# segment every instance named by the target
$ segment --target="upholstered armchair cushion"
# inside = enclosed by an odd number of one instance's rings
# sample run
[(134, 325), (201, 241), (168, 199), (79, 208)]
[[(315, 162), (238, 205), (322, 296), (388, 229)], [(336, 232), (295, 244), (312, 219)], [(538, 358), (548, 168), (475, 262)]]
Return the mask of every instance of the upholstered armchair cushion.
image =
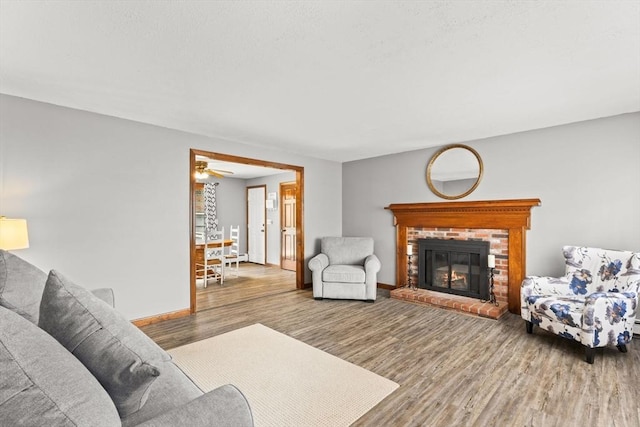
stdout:
[[(530, 276), (523, 281), (521, 292), (521, 315), (527, 322), (527, 330), (531, 333), (533, 324), (553, 333), (579, 342), (589, 349), (608, 346), (617, 346), (622, 351), (626, 351), (626, 345), (631, 341), (638, 303), (638, 295), (640, 284), (640, 253), (570, 246), (565, 246), (563, 250), (566, 267), (564, 276), (559, 278)], [(587, 361), (593, 363), (593, 351), (587, 351)]]
[(372, 238), (342, 237), (324, 237), (321, 241), (321, 252), (327, 255), (329, 259), (329, 264), (334, 265), (364, 265), (365, 260), (369, 255), (373, 254), (374, 242)]
[(363, 266), (355, 265), (330, 265), (322, 271), (322, 277), (323, 281), (330, 282), (365, 283), (365, 271)]
[(372, 238), (360, 237), (324, 237), (321, 241), (321, 252), (309, 261), (309, 267), (312, 272), (313, 289), (315, 298), (359, 299), (371, 301), (376, 300), (377, 274), (381, 267), (380, 261), (374, 253), (374, 242)]

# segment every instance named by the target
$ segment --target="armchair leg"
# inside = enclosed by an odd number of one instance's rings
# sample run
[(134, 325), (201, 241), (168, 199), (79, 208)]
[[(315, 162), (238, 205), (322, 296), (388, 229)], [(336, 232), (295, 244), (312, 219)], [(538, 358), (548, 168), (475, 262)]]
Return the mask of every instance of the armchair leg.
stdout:
[(532, 334), (533, 332), (533, 323), (529, 321), (525, 321), (526, 325), (526, 330), (528, 334)]
[(627, 348), (626, 344), (621, 344), (616, 347), (618, 348), (620, 352), (625, 353), (627, 353)]
[(373, 303), (376, 301), (372, 299), (369, 299), (364, 301), (367, 303)]
[(587, 347), (586, 350), (585, 355), (586, 353), (586, 359), (587, 363), (592, 364), (594, 363), (595, 352), (595, 348)]
[(314, 297), (315, 300), (323, 300), (323, 298), (321, 297)]

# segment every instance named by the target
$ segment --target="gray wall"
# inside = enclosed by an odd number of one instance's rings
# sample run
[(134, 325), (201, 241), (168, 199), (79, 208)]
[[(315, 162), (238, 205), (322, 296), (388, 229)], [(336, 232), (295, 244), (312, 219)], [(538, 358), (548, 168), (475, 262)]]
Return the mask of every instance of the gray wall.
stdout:
[[(527, 235), (527, 273), (534, 275), (561, 275), (564, 267), (560, 247), (569, 244), (640, 251), (640, 112), (474, 141), (464, 142), (479, 152), (484, 164), (484, 177), (476, 190), (462, 200), (482, 200), (539, 198), (543, 205), (532, 208), (532, 226)], [(343, 168), (343, 235), (374, 236), (377, 254), (383, 265), (377, 280), (382, 283), (395, 284), (395, 231), (392, 213), (383, 208), (393, 203), (443, 202), (428, 189), (425, 177), (427, 162), (440, 147), (344, 163)]]
[[(395, 232), (391, 213), (383, 208), (391, 203), (444, 201), (431, 194), (425, 180), (426, 165), (438, 147), (341, 164), (231, 142), (13, 97), (0, 94), (0, 215), (28, 218), (31, 248), (15, 252), (46, 271), (54, 267), (86, 288), (109, 286), (115, 289), (118, 309), (131, 319), (179, 310), (189, 307), (189, 147), (305, 167), (305, 262), (319, 250), (319, 238), (328, 235), (366, 235), (375, 237), (376, 250), (383, 264), (378, 281), (395, 284)], [(485, 167), (483, 181), (465, 200), (540, 198), (543, 206), (532, 209), (532, 228), (528, 233), (528, 274), (559, 274), (562, 270), (560, 246), (570, 244), (640, 250), (640, 223), (637, 218), (640, 207), (640, 114), (637, 113), (468, 142), (482, 157)]]
[[(304, 167), (305, 179), (304, 211), (305, 215), (305, 263), (316, 251), (320, 236), (341, 234), (342, 164), (197, 135), (4, 95), (0, 95), (0, 215), (28, 219), (31, 247), (15, 253), (47, 271), (54, 267), (79, 284), (91, 288), (108, 286), (114, 288), (118, 308), (129, 320), (189, 308), (189, 148), (260, 159)], [(306, 282), (310, 282), (310, 272), (306, 270)]]

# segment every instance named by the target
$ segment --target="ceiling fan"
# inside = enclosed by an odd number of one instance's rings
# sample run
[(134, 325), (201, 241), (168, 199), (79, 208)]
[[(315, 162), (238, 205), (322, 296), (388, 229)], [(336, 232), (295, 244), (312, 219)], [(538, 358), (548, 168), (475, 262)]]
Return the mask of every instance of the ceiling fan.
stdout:
[(226, 170), (214, 169), (209, 169), (207, 161), (195, 161), (195, 175), (196, 179), (205, 179), (209, 176), (213, 176), (219, 178), (223, 178), (227, 175), (231, 175), (234, 173)]

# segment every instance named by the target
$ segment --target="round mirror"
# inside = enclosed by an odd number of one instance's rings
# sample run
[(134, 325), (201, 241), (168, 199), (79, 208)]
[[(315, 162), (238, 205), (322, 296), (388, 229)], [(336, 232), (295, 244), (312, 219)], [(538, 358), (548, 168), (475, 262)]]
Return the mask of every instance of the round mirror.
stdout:
[(426, 177), (428, 185), (432, 192), (438, 196), (445, 199), (458, 199), (469, 195), (478, 185), (481, 179), (483, 172), (483, 166), (482, 161), (478, 153), (470, 147), (460, 144), (454, 144), (445, 147), (436, 152), (429, 162), (427, 169)]

